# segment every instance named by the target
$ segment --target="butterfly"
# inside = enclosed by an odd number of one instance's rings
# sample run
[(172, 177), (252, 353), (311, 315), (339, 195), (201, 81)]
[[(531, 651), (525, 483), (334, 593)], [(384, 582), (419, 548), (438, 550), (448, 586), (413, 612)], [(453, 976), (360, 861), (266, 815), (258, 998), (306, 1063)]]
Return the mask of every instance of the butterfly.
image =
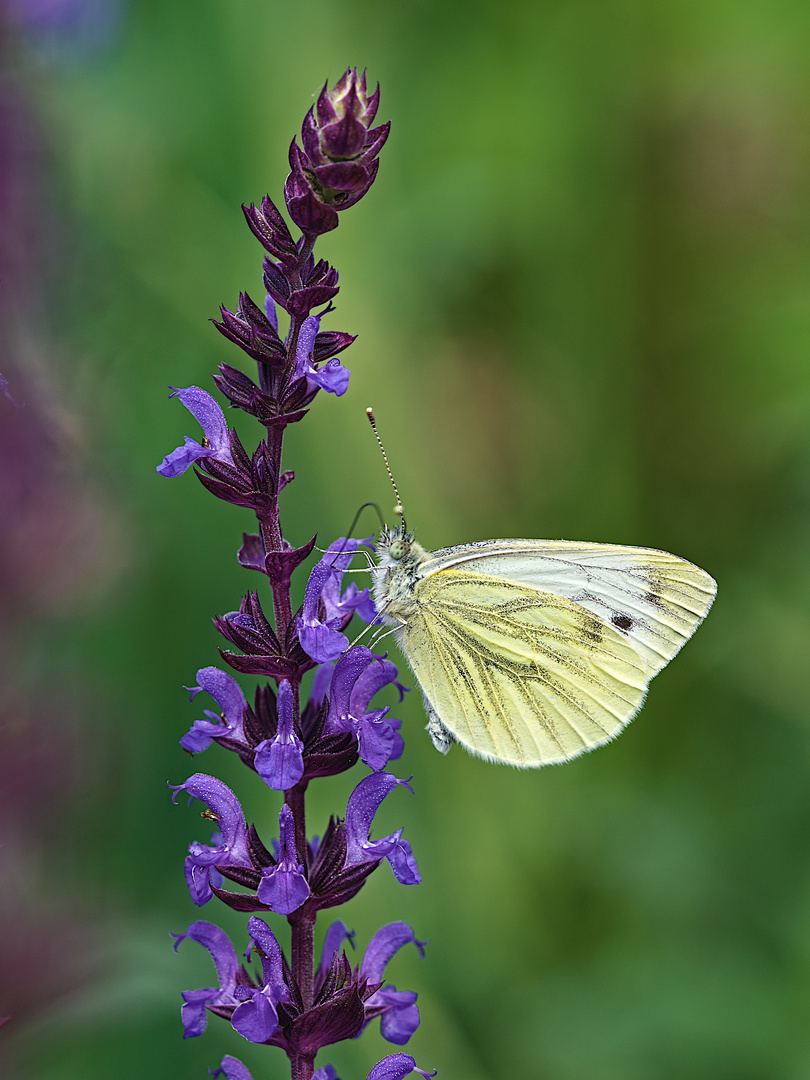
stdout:
[(531, 768), (569, 760), (616, 737), (641, 708), (651, 679), (672, 659), (705, 617), (716, 595), (716, 583), (706, 572), (686, 560), (656, 549), (582, 542), (512, 539), (492, 540), (426, 551), (402, 525), (382, 532), (378, 546), (378, 565), (372, 570), (374, 597), (381, 620), (392, 629), (424, 695), (430, 736), (443, 754), (457, 741), (476, 757)]

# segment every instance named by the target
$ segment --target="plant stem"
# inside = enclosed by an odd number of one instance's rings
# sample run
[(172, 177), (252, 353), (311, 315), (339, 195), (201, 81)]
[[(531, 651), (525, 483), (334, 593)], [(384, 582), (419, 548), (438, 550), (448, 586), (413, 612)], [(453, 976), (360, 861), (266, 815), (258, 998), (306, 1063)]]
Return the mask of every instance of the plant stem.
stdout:
[(314, 1062), (315, 1054), (310, 1055), (296, 1055), (290, 1058), (292, 1070), (291, 1074), (292, 1080), (311, 1080), (314, 1069)]
[[(312, 1007), (314, 982), (314, 929), (317, 911), (306, 903), (288, 917), (291, 933), (291, 964), (293, 976), (300, 990), (304, 1011)], [(279, 505), (284, 427), (267, 426), (267, 443), (271, 465), (277, 478), (275, 494), (270, 508), (258, 519), (266, 551), (282, 551), (283, 539), (279, 516)], [(299, 860), (306, 866), (308, 852), (304, 795), (308, 782), (304, 780), (285, 793), (285, 801), (292, 811), (295, 830), (295, 844)], [(291, 587), (289, 579), (274, 584), (273, 595), (276, 634), (283, 649), (292, 618)], [(291, 321), (286, 366), (275, 388), (278, 395), (283, 394), (294, 371), (298, 341), (303, 319), (294, 317)], [(292, 1080), (312, 1080), (315, 1053), (290, 1055)], [(308, 238), (302, 248), (291, 284), (300, 286), (300, 271), (312, 250), (314, 239)], [(299, 679), (290, 679), (294, 700), (294, 715), (297, 727), (300, 721)], [(267, 379), (267, 372), (260, 363), (260, 381), (263, 386)]]

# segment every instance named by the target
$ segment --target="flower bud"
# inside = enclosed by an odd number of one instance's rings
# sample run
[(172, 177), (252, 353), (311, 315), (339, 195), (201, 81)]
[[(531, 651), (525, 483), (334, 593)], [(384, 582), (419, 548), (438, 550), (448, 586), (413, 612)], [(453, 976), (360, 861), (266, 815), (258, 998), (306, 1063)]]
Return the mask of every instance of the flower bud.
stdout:
[(379, 163), (377, 157), (388, 136), (390, 124), (370, 128), (379, 104), (379, 87), (371, 96), (367, 96), (365, 72), (359, 78), (356, 69), (348, 69), (330, 92), (325, 85), (314, 108), (307, 114), (302, 127), (302, 149), (293, 141), (290, 152), (291, 171), (285, 185), (285, 198), (292, 220), (306, 233), (317, 235), (337, 228), (338, 212), (354, 204), (368, 191), (376, 175)]

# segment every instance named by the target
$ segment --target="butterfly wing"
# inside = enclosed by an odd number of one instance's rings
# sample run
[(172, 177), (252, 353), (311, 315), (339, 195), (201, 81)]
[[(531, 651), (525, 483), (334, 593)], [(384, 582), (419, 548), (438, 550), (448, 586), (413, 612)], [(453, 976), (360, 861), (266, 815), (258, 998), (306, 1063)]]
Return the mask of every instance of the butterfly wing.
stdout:
[(424, 692), (436, 744), (437, 723), (475, 755), (530, 768), (567, 760), (616, 736), (640, 708), (646, 691), (647, 671), (637, 652), (619, 631), (581, 605), (552, 592), (462, 567), (431, 573), (420, 580), (414, 590), (415, 609), (399, 633), (401, 646)]
[(579, 604), (617, 629), (643, 658), (650, 678), (661, 670), (688, 639), (708, 612), (716, 593), (716, 583), (706, 572), (684, 559), (656, 549), (579, 542), (524, 540), (493, 540), (434, 551), (421, 570), (429, 576), (453, 568), (486, 574), (560, 595)]

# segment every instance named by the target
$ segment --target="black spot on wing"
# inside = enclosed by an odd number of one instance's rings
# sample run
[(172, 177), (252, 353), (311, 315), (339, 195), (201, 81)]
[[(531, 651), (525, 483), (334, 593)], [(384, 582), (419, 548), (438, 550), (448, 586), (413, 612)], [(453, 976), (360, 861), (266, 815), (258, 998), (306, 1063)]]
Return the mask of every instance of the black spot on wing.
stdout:
[(627, 632), (634, 626), (634, 620), (629, 615), (621, 613), (614, 613), (611, 618), (612, 624), (622, 631)]

